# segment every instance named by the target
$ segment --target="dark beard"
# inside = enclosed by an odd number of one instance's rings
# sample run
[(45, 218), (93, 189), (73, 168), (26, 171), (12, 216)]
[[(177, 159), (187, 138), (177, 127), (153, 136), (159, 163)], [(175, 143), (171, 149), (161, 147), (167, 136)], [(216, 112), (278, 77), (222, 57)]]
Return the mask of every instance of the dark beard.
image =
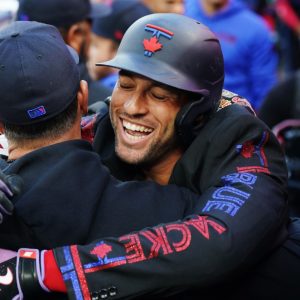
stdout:
[[(177, 148), (181, 148), (181, 144), (176, 134), (171, 140), (169, 140), (163, 144), (158, 143), (160, 142), (153, 144), (151, 144), (147, 153), (142, 159), (135, 162), (129, 162), (119, 156), (116, 150), (116, 153), (120, 160), (126, 163), (131, 165), (140, 170), (146, 170), (158, 164), (162, 161), (165, 160), (172, 151)], [(115, 149), (119, 148), (118, 147), (118, 142), (116, 137), (115, 142)]]
[(159, 143), (152, 145), (149, 149), (148, 155), (144, 158), (144, 160), (137, 164), (138, 167), (142, 169), (148, 169), (159, 163), (167, 158), (170, 152), (179, 147), (180, 147), (179, 139), (175, 135), (172, 140), (168, 141), (168, 143), (163, 145)]
[(183, 148), (179, 138), (175, 132), (171, 138), (163, 143), (159, 142), (154, 143), (150, 144), (149, 148), (146, 154), (143, 158), (138, 160), (134, 162), (129, 162), (124, 158), (120, 157), (117, 150), (119, 142), (117, 136), (117, 127), (114, 122), (111, 111), (110, 112), (110, 117), (115, 136), (115, 152), (118, 158), (125, 163), (135, 167), (136, 168), (141, 170), (144, 169), (148, 169), (158, 164), (162, 161), (167, 158), (167, 157), (174, 149)]

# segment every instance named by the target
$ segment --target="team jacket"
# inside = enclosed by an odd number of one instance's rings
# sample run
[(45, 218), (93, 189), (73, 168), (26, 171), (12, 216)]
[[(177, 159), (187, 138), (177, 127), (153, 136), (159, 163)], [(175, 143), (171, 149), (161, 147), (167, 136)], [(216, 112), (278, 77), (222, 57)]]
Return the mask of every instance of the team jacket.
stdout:
[[(23, 178), (24, 184), (21, 195), (14, 199), (15, 210), (13, 216), (8, 217), (0, 227), (0, 248), (16, 250), (20, 247), (46, 249), (75, 243), (86, 244), (102, 236), (114, 236), (130, 232), (133, 226), (137, 229), (179, 219), (192, 212), (192, 208), (197, 202), (198, 196), (183, 188), (179, 188), (175, 185), (161, 186), (152, 182), (121, 182), (112, 177), (107, 169), (101, 162), (99, 155), (94, 152), (90, 143), (82, 140), (74, 140), (53, 145), (36, 150), (9, 164), (4, 173), (18, 174)], [(58, 299), (56, 295), (50, 299)], [(61, 297), (67, 299), (66, 294)]]
[[(176, 165), (169, 182), (188, 187), (199, 194), (199, 199), (191, 214), (180, 220), (138, 230), (133, 225), (131, 233), (97, 239), (94, 243), (84, 246), (73, 245), (55, 249), (55, 255), (67, 287), (70, 299), (102, 299), (110, 297), (117, 299), (140, 297), (145, 300), (145, 295), (168, 296), (186, 288), (203, 287), (223, 281), (262, 259), (269, 251), (282, 242), (286, 235), (285, 225), (286, 221), (286, 168), (279, 144), (267, 127), (246, 108), (232, 103), (244, 101), (224, 92), (224, 97), (220, 104), (220, 110), (213, 115)], [(120, 163), (114, 153), (112, 130), (108, 115), (100, 119), (95, 137), (94, 146), (114, 175), (122, 179), (139, 178), (138, 170)]]
[[(82, 140), (75, 140), (52, 145), (32, 152), (13, 162), (5, 169), (5, 173), (19, 174), (23, 178), (24, 184), (21, 194), (14, 199), (15, 210), (13, 216), (7, 218), (7, 222), (0, 225), (0, 247), (15, 250), (21, 247), (36, 247), (40, 249), (51, 248), (68, 244), (91, 242), (99, 236), (126, 233), (132, 228), (127, 225), (127, 219), (135, 219), (137, 215), (142, 215), (142, 219), (136, 225), (138, 229), (155, 224), (161, 222), (170, 221), (182, 217), (185, 213), (190, 212), (197, 201), (198, 196), (184, 188), (180, 188), (174, 185), (162, 186), (152, 182), (122, 182), (111, 176), (108, 170), (102, 163), (98, 154), (94, 152), (90, 143)], [(9, 226), (13, 220), (21, 220), (29, 227), (26, 231), (31, 233), (33, 238), (31, 242), (26, 238), (19, 235), (19, 231)], [(166, 210), (174, 203), (172, 210)]]

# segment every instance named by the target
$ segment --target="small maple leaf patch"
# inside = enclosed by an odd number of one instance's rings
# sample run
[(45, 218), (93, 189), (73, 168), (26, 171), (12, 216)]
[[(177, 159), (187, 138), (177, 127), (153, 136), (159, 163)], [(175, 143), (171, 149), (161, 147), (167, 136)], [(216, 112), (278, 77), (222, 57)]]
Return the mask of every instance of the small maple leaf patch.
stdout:
[(251, 158), (255, 150), (255, 148), (252, 142), (250, 141), (248, 141), (244, 143), (241, 148), (241, 155), (246, 158)]
[(102, 244), (101, 244), (95, 247), (90, 253), (95, 255), (101, 258), (104, 258), (108, 253), (112, 251), (112, 247), (111, 246), (104, 243)]
[(145, 39), (144, 39), (143, 43), (145, 51), (146, 52), (148, 53), (148, 56), (150, 56), (155, 52), (161, 49), (162, 49), (163, 45), (158, 41), (157, 37), (151, 37), (149, 40)]

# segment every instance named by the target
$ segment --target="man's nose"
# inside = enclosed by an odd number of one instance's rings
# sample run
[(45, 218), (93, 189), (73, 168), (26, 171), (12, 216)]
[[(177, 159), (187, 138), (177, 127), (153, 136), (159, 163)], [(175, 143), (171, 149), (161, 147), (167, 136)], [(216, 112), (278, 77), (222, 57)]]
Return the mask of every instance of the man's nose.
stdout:
[(133, 115), (142, 115), (147, 113), (148, 111), (147, 100), (141, 95), (133, 95), (125, 101), (124, 106), (126, 113)]

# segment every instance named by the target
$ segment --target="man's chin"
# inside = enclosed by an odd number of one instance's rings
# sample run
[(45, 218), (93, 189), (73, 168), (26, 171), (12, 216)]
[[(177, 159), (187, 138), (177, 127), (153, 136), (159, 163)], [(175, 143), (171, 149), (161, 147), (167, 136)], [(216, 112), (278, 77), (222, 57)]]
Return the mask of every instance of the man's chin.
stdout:
[(133, 153), (133, 151), (132, 150), (128, 151), (123, 151), (116, 149), (116, 153), (119, 158), (124, 162), (128, 164), (135, 165), (137, 165), (142, 164), (145, 159), (144, 160), (144, 156), (139, 153)]

